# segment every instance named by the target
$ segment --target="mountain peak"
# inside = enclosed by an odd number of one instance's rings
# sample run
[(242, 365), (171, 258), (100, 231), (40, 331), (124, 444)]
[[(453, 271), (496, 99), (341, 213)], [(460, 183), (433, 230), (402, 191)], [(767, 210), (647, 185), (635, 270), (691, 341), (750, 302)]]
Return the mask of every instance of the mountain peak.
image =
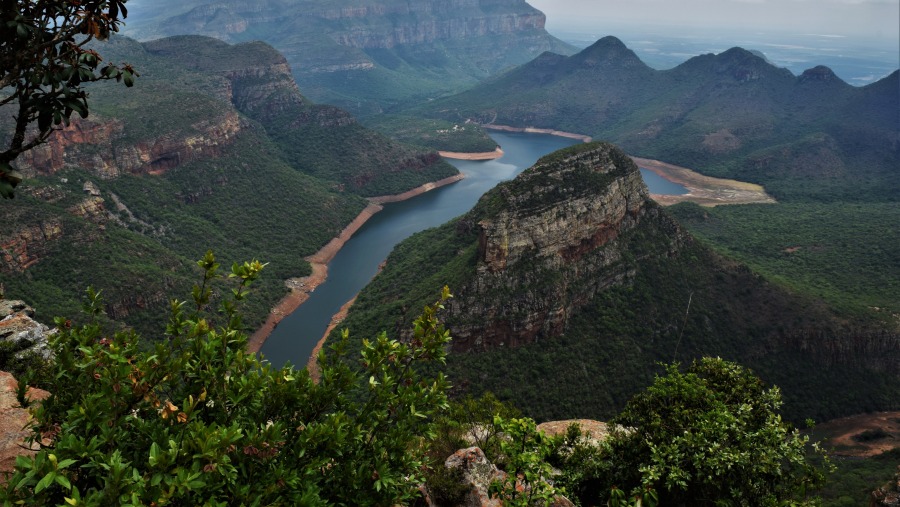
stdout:
[(727, 76), (739, 82), (750, 82), (765, 78), (772, 79), (794, 77), (789, 70), (777, 67), (765, 59), (765, 55), (739, 47), (733, 47), (718, 54), (709, 54), (696, 56), (675, 68), (680, 72), (695, 75), (699, 72), (710, 72), (719, 76)]
[(628, 49), (626, 45), (622, 41), (616, 37), (611, 35), (603, 37), (587, 48), (612, 48), (624, 50)]
[(620, 68), (635, 67), (649, 68), (639, 59), (635, 53), (631, 50), (619, 39), (613, 36), (607, 36), (602, 38), (587, 48), (572, 57), (575, 61), (579, 61), (583, 66), (590, 67), (616, 67)]
[[(622, 151), (610, 143), (595, 142), (569, 147), (544, 157), (512, 181), (502, 183), (485, 195), (473, 211), (482, 227), (482, 260), (490, 271), (499, 271), (515, 265), (519, 259), (537, 256), (558, 267), (607, 242), (619, 233), (610, 224), (618, 224), (626, 217), (637, 218), (650, 203), (647, 189), (634, 162)], [(556, 219), (571, 215), (572, 221)], [(543, 228), (550, 223), (556, 224), (551, 227)], [(635, 225), (630, 221), (626, 227)]]
[(832, 70), (826, 66), (821, 65), (805, 70), (800, 77), (801, 82), (814, 81), (829, 82), (838, 81), (840, 80)]

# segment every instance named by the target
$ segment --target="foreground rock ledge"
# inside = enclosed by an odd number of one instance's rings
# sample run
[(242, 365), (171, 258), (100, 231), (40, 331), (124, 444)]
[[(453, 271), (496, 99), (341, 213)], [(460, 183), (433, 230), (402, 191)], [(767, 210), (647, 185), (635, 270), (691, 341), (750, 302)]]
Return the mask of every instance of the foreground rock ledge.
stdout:
[[(0, 371), (0, 481), (4, 480), (7, 475), (13, 470), (16, 458), (20, 455), (34, 455), (40, 447), (36, 444), (29, 448), (25, 444), (25, 440), (31, 433), (29, 428), (32, 422), (32, 415), (29, 409), (22, 408), (17, 399), (16, 392), (18, 382), (12, 374)], [(25, 396), (33, 402), (39, 402), (49, 397), (50, 393), (42, 389), (28, 388)]]

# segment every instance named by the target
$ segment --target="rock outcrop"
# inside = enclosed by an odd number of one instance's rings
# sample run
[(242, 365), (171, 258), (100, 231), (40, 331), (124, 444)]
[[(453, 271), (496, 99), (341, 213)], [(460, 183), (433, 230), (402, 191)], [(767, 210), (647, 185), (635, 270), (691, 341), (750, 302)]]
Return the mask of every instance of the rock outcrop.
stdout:
[(56, 333), (56, 329), (51, 329), (46, 325), (33, 320), (34, 310), (23, 301), (0, 299), (0, 341), (10, 342), (15, 344), (16, 349), (21, 353), (32, 351), (46, 358), (51, 357), (51, 352), (48, 347), (48, 338)]
[(63, 230), (62, 221), (56, 218), (52, 218), (32, 225), (27, 225), (20, 227), (8, 235), (0, 239), (0, 272), (22, 272), (46, 256), (53, 243), (63, 237)]
[(284, 53), (305, 94), (314, 100), (348, 108), (357, 115), (363, 112), (382, 112), (387, 105), (451, 91), (508, 68), (528, 61), (545, 51), (569, 54), (574, 49), (549, 34), (545, 29), (546, 16), (523, 0), (355, 0), (337, 3), (330, 0), (306, 0), (288, 3), (276, 0), (217, 0), (186, 0), (176, 13), (163, 9), (138, 11), (130, 16), (126, 33), (143, 40), (183, 34), (205, 35), (233, 43), (259, 38)]
[[(430, 507), (502, 507), (503, 501), (489, 493), (491, 483), (496, 481), (501, 482), (506, 480), (508, 474), (491, 463), (479, 447), (471, 447), (459, 450), (445, 460), (444, 466), (449, 470), (459, 472), (462, 482), (467, 489), (463, 500), (451, 506), (438, 506), (426, 496), (426, 504)], [(574, 507), (573, 502), (562, 496), (558, 496), (546, 507)], [(525, 487), (517, 482), (517, 490), (525, 492)]]
[(605, 143), (592, 143), (571, 148), (544, 158), (513, 181), (501, 185), (485, 195), (470, 215), (461, 220), (459, 227), (475, 229), (478, 235), (478, 257), (475, 277), (458, 291), (455, 299), (450, 302), (448, 322), (452, 330), (455, 350), (482, 350), (505, 346), (516, 346), (562, 334), (570, 317), (597, 293), (605, 288), (626, 283), (633, 274), (633, 264), (624, 262), (624, 257), (651, 253), (625, 252), (618, 239), (645, 222), (653, 222), (653, 227), (662, 228), (671, 239), (667, 255), (673, 255), (687, 236), (652, 202), (636, 165), (616, 147)]
[(227, 111), (199, 120), (187, 128), (190, 132), (175, 131), (133, 140), (123, 120), (93, 118), (86, 120), (73, 118), (69, 125), (55, 132), (47, 143), (25, 153), (14, 163), (28, 177), (53, 174), (65, 168), (74, 167), (86, 170), (101, 179), (113, 179), (124, 173), (139, 174), (161, 174), (182, 164), (205, 157), (216, 157), (220, 155), (222, 148), (230, 143), (244, 125), (236, 111)]
[(412, 2), (390, 0), (377, 2), (362, 0), (335, 6), (332, 2), (299, 2), (292, 8), (267, 0), (244, 2), (228, 0), (214, 3), (200, 1), (188, 2), (197, 5), (185, 14), (170, 18), (159, 24), (142, 24), (138, 19), (137, 35), (144, 37), (189, 33), (206, 35), (225, 40), (235, 39), (250, 28), (280, 23), (295, 29), (315, 25), (322, 27), (329, 38), (344, 46), (363, 49), (390, 48), (401, 45), (470, 38), (493, 34), (507, 34), (545, 30), (546, 15), (521, 0), (431, 0)]
[[(32, 434), (29, 426), (32, 420), (30, 411), (19, 404), (16, 393), (18, 382), (10, 373), (0, 371), (0, 482), (5, 474), (12, 471), (17, 456), (35, 454), (39, 448), (37, 443), (27, 446), (24, 440)], [(49, 397), (50, 393), (41, 389), (28, 388), (25, 397), (32, 402), (39, 402)]]
[(870, 507), (900, 507), (900, 466), (898, 466), (897, 473), (890, 482), (872, 492), (870, 502)]

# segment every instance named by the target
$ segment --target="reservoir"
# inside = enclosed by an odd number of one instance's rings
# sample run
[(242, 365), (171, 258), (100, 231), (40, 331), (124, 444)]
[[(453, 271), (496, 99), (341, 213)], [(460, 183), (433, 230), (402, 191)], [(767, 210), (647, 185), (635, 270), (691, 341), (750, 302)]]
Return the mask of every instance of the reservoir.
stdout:
[[(415, 233), (441, 224), (470, 210), (481, 196), (499, 182), (511, 179), (536, 162), (542, 156), (581, 141), (541, 134), (494, 132), (490, 136), (502, 147), (505, 153), (500, 159), (483, 161), (447, 160), (466, 175), (463, 180), (404, 201), (384, 205), (384, 209), (370, 218), (344, 246), (328, 265), (328, 277), (297, 310), (284, 318), (273, 331), (262, 347), (261, 352), (276, 368), (288, 362), (299, 368), (304, 367), (314, 347), (341, 306), (354, 297), (374, 276), (395, 245)], [(666, 183), (670, 183), (650, 172), (641, 170)], [(654, 189), (653, 193), (666, 193)]]
[(651, 193), (655, 194), (674, 195), (684, 195), (689, 193), (689, 190), (683, 186), (670, 181), (647, 169), (640, 168), (641, 175), (649, 189)]

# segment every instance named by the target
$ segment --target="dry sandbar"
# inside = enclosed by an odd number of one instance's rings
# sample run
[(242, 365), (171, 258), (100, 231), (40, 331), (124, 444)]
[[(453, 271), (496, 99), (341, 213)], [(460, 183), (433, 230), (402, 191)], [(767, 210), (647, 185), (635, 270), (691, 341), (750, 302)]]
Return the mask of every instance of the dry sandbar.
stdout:
[(461, 152), (439, 151), (438, 153), (443, 157), (452, 159), (476, 161), (487, 160), (493, 160), (501, 157), (505, 154), (499, 146), (494, 151), (488, 152), (474, 152), (476, 153)]
[(775, 199), (766, 193), (765, 189), (761, 185), (733, 180), (710, 177), (698, 173), (690, 169), (655, 160), (636, 157), (631, 156), (638, 166), (651, 171), (665, 179), (683, 186), (688, 190), (688, 194), (678, 195), (671, 195), (651, 194), (654, 200), (663, 205), (670, 205), (687, 201), (710, 207), (729, 204), (776, 203)]

